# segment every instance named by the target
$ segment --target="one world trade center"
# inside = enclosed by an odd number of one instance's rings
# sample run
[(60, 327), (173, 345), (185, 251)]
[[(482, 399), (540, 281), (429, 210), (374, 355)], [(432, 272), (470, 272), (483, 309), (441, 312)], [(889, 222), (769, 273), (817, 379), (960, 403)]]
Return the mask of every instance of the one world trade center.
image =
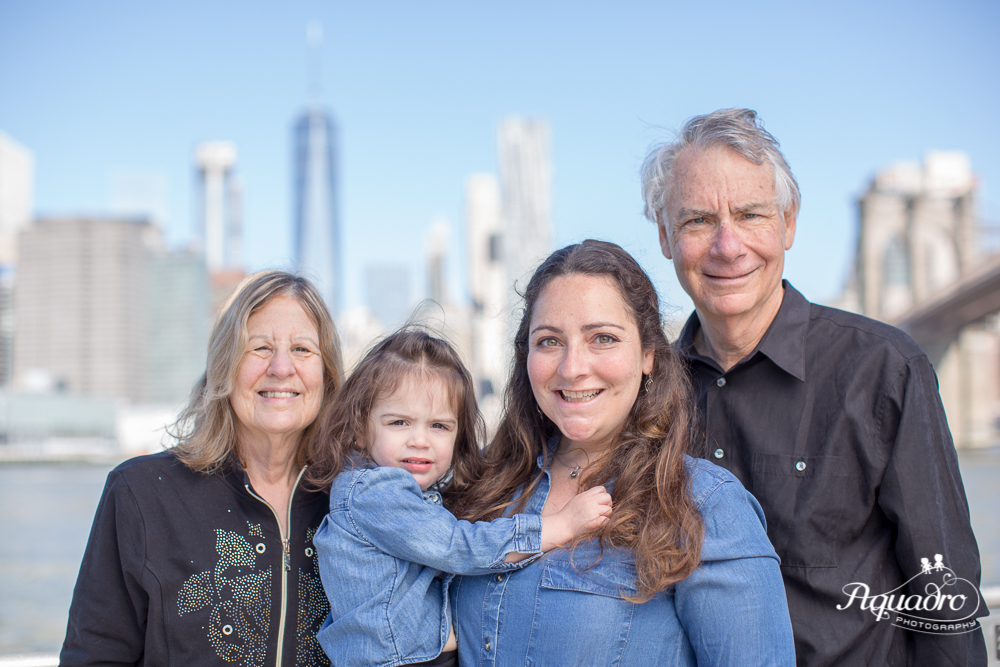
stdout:
[[(322, 295), (331, 313), (336, 316), (341, 308), (343, 287), (340, 224), (338, 212), (338, 178), (336, 158), (336, 127), (332, 117), (318, 104), (318, 94), (314, 94), (314, 101), (296, 121), (293, 132), (294, 156), (294, 246), (296, 271), (313, 282)], [(309, 40), (315, 45), (322, 38)], [(311, 30), (322, 30), (311, 26)]]

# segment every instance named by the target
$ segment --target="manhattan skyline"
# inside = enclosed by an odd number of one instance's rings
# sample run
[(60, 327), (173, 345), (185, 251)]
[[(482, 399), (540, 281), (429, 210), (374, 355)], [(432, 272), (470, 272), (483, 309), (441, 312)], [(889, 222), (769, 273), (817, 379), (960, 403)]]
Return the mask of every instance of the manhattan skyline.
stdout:
[[(191, 149), (202, 140), (229, 140), (238, 145), (244, 196), (244, 259), (247, 269), (294, 268), (290, 129), (310, 91), (306, 26), (315, 19), (325, 26), (321, 84), (324, 103), (336, 113), (340, 135), (341, 207), (346, 307), (360, 304), (363, 267), (374, 261), (405, 263), (422, 272), (422, 239), (433, 218), (448, 218), (457, 248), (463, 248), (463, 183), (470, 174), (497, 171), (495, 127), (507, 115), (547, 119), (552, 133), (554, 246), (594, 237), (617, 241), (638, 258), (681, 318), (689, 306), (657, 244), (654, 226), (642, 218), (637, 171), (649, 145), (666, 138), (690, 116), (730, 105), (755, 108), (778, 139), (803, 190), (803, 207), (785, 275), (813, 300), (834, 299), (843, 285), (855, 247), (856, 201), (875, 172), (899, 160), (919, 161), (928, 150), (966, 150), (980, 183), (979, 220), (994, 226), (999, 218), (1000, 140), (992, 116), (1000, 94), (994, 83), (1000, 64), (1000, 46), (992, 35), (1000, 24), (1000, 7), (984, 1), (951, 5), (849, 2), (834, 8), (770, 2), (749, 8), (731, 1), (706, 9), (641, 2), (613, 8), (596, 3), (482, 7), (448, 3), (428, 8), (399, 3), (360, 7), (307, 1), (288, 8), (247, 6), (226, 0), (206, 6), (184, 1), (161, 7), (138, 7), (116, 0), (46, 6), (7, 3), (0, 7), (0, 129), (33, 152), (36, 165), (35, 209), (44, 216), (108, 211), (112, 177), (123, 172), (150, 173), (167, 182), (165, 236), (177, 246), (194, 237)], [(455, 252), (448, 269), (458, 297), (466, 296), (463, 253)]]

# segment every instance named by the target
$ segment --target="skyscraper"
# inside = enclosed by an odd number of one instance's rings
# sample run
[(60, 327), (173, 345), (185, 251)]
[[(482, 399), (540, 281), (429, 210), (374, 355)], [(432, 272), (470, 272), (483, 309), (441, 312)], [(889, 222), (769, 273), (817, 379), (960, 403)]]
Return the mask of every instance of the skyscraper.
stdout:
[(477, 174), (466, 181), (466, 221), (470, 294), (473, 304), (471, 327), (471, 363), (481, 399), (502, 391), (512, 352), (511, 344), (517, 324), (519, 296), (517, 289), (523, 289), (535, 268), (552, 251), (553, 233), (551, 218), (551, 166), (549, 125), (545, 120), (508, 117), (498, 127), (499, 182), (493, 175)]
[(200, 256), (167, 251), (158, 228), (145, 220), (98, 217), (41, 218), (25, 228), (20, 237), (20, 261), (13, 299), (17, 323), (13, 357), (14, 383), (22, 387), (37, 384), (60, 388), (72, 394), (120, 399), (133, 403), (182, 401), (203, 369), (209, 322), (205, 268)]
[(199, 143), (195, 153), (201, 193), (200, 210), (201, 242), (208, 270), (214, 274), (240, 266), (241, 226), (241, 188), (234, 174), (237, 152), (235, 143), (222, 141)]
[(148, 323), (145, 313), (147, 301), (147, 258), (153, 246), (160, 243), (159, 231), (145, 220), (125, 220), (101, 218), (41, 218), (25, 229), (20, 238), (20, 264), (14, 293), (17, 327), (13, 359), (15, 383), (24, 384), (31, 375), (48, 374), (53, 385), (81, 395), (140, 400), (148, 393), (143, 365), (147, 353)]
[(553, 240), (551, 217), (551, 167), (549, 125), (545, 120), (510, 117), (502, 121), (498, 132), (500, 172), (502, 192), (503, 242), (507, 277), (512, 284), (526, 282), (535, 268), (551, 252)]
[(33, 214), (34, 160), (32, 153), (0, 131), (0, 385), (5, 385), (11, 380), (12, 366), (12, 350), (14, 331), (14, 317), (12, 296), (16, 269), (18, 233), (30, 223)]
[(336, 126), (332, 116), (321, 105), (320, 47), (322, 40), (322, 26), (314, 21), (308, 26), (307, 35), (311, 55), (310, 94), (312, 100), (308, 108), (296, 121), (293, 132), (294, 198), (294, 246), (296, 270), (312, 280), (324, 298), (331, 313), (337, 315), (342, 305), (343, 278), (337, 195), (338, 176), (336, 158)]
[(312, 280), (323, 296), (331, 313), (338, 313), (341, 302), (342, 280), (339, 227), (336, 206), (335, 125), (330, 115), (319, 106), (312, 106), (296, 122), (293, 135), (295, 172), (294, 181), (294, 242), (296, 270)]
[(478, 394), (482, 397), (501, 391), (505, 382), (508, 342), (503, 340), (508, 328), (507, 296), (509, 289), (504, 263), (501, 224), (501, 203), (498, 179), (492, 174), (475, 174), (467, 178), (465, 186), (465, 209), (469, 286), (472, 303), (471, 342), (472, 372), (477, 383)]
[(33, 210), (34, 159), (31, 152), (0, 131), (0, 265), (16, 261), (17, 233), (30, 222)]

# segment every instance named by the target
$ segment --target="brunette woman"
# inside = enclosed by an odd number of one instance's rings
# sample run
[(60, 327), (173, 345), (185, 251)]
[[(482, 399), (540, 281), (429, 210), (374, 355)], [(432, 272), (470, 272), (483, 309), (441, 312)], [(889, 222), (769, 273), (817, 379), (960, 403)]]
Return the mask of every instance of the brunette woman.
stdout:
[(514, 343), (514, 361), (501, 425), (486, 451), (489, 473), (457, 500), (459, 516), (473, 521), (524, 512), (545, 515), (558, 511), (577, 494), (600, 484), (612, 491), (614, 506), (610, 523), (518, 571), (491, 576), (465, 577), (452, 588), (461, 665), (480, 665), (794, 665), (792, 635), (777, 557), (765, 533), (763, 513), (755, 500), (729, 472), (706, 461), (686, 456), (690, 438), (688, 380), (662, 329), (657, 294), (647, 275), (630, 255), (612, 243), (587, 241), (556, 251), (538, 268), (525, 290), (525, 310)]

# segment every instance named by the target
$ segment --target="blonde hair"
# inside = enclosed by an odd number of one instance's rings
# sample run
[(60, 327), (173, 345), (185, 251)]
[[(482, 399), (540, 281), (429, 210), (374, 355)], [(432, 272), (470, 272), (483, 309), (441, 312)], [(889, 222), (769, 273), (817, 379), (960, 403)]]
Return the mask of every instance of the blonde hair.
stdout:
[[(224, 305), (210, 336), (206, 370), (193, 389), (189, 402), (168, 432), (178, 441), (173, 450), (178, 458), (192, 470), (209, 473), (221, 467), (230, 455), (239, 451), (236, 433), (236, 417), (230, 401), (239, 367), (244, 355), (248, 338), (247, 324), (250, 317), (277, 296), (286, 296), (296, 299), (313, 321), (318, 329), (320, 352), (324, 367), (324, 392), (319, 415), (327, 409), (342, 381), (343, 367), (339, 339), (332, 319), (319, 293), (308, 280), (282, 271), (268, 270), (248, 276), (237, 287)], [(307, 464), (308, 443), (316, 437), (319, 421), (318, 417), (305, 431), (296, 455), (298, 465)]]

